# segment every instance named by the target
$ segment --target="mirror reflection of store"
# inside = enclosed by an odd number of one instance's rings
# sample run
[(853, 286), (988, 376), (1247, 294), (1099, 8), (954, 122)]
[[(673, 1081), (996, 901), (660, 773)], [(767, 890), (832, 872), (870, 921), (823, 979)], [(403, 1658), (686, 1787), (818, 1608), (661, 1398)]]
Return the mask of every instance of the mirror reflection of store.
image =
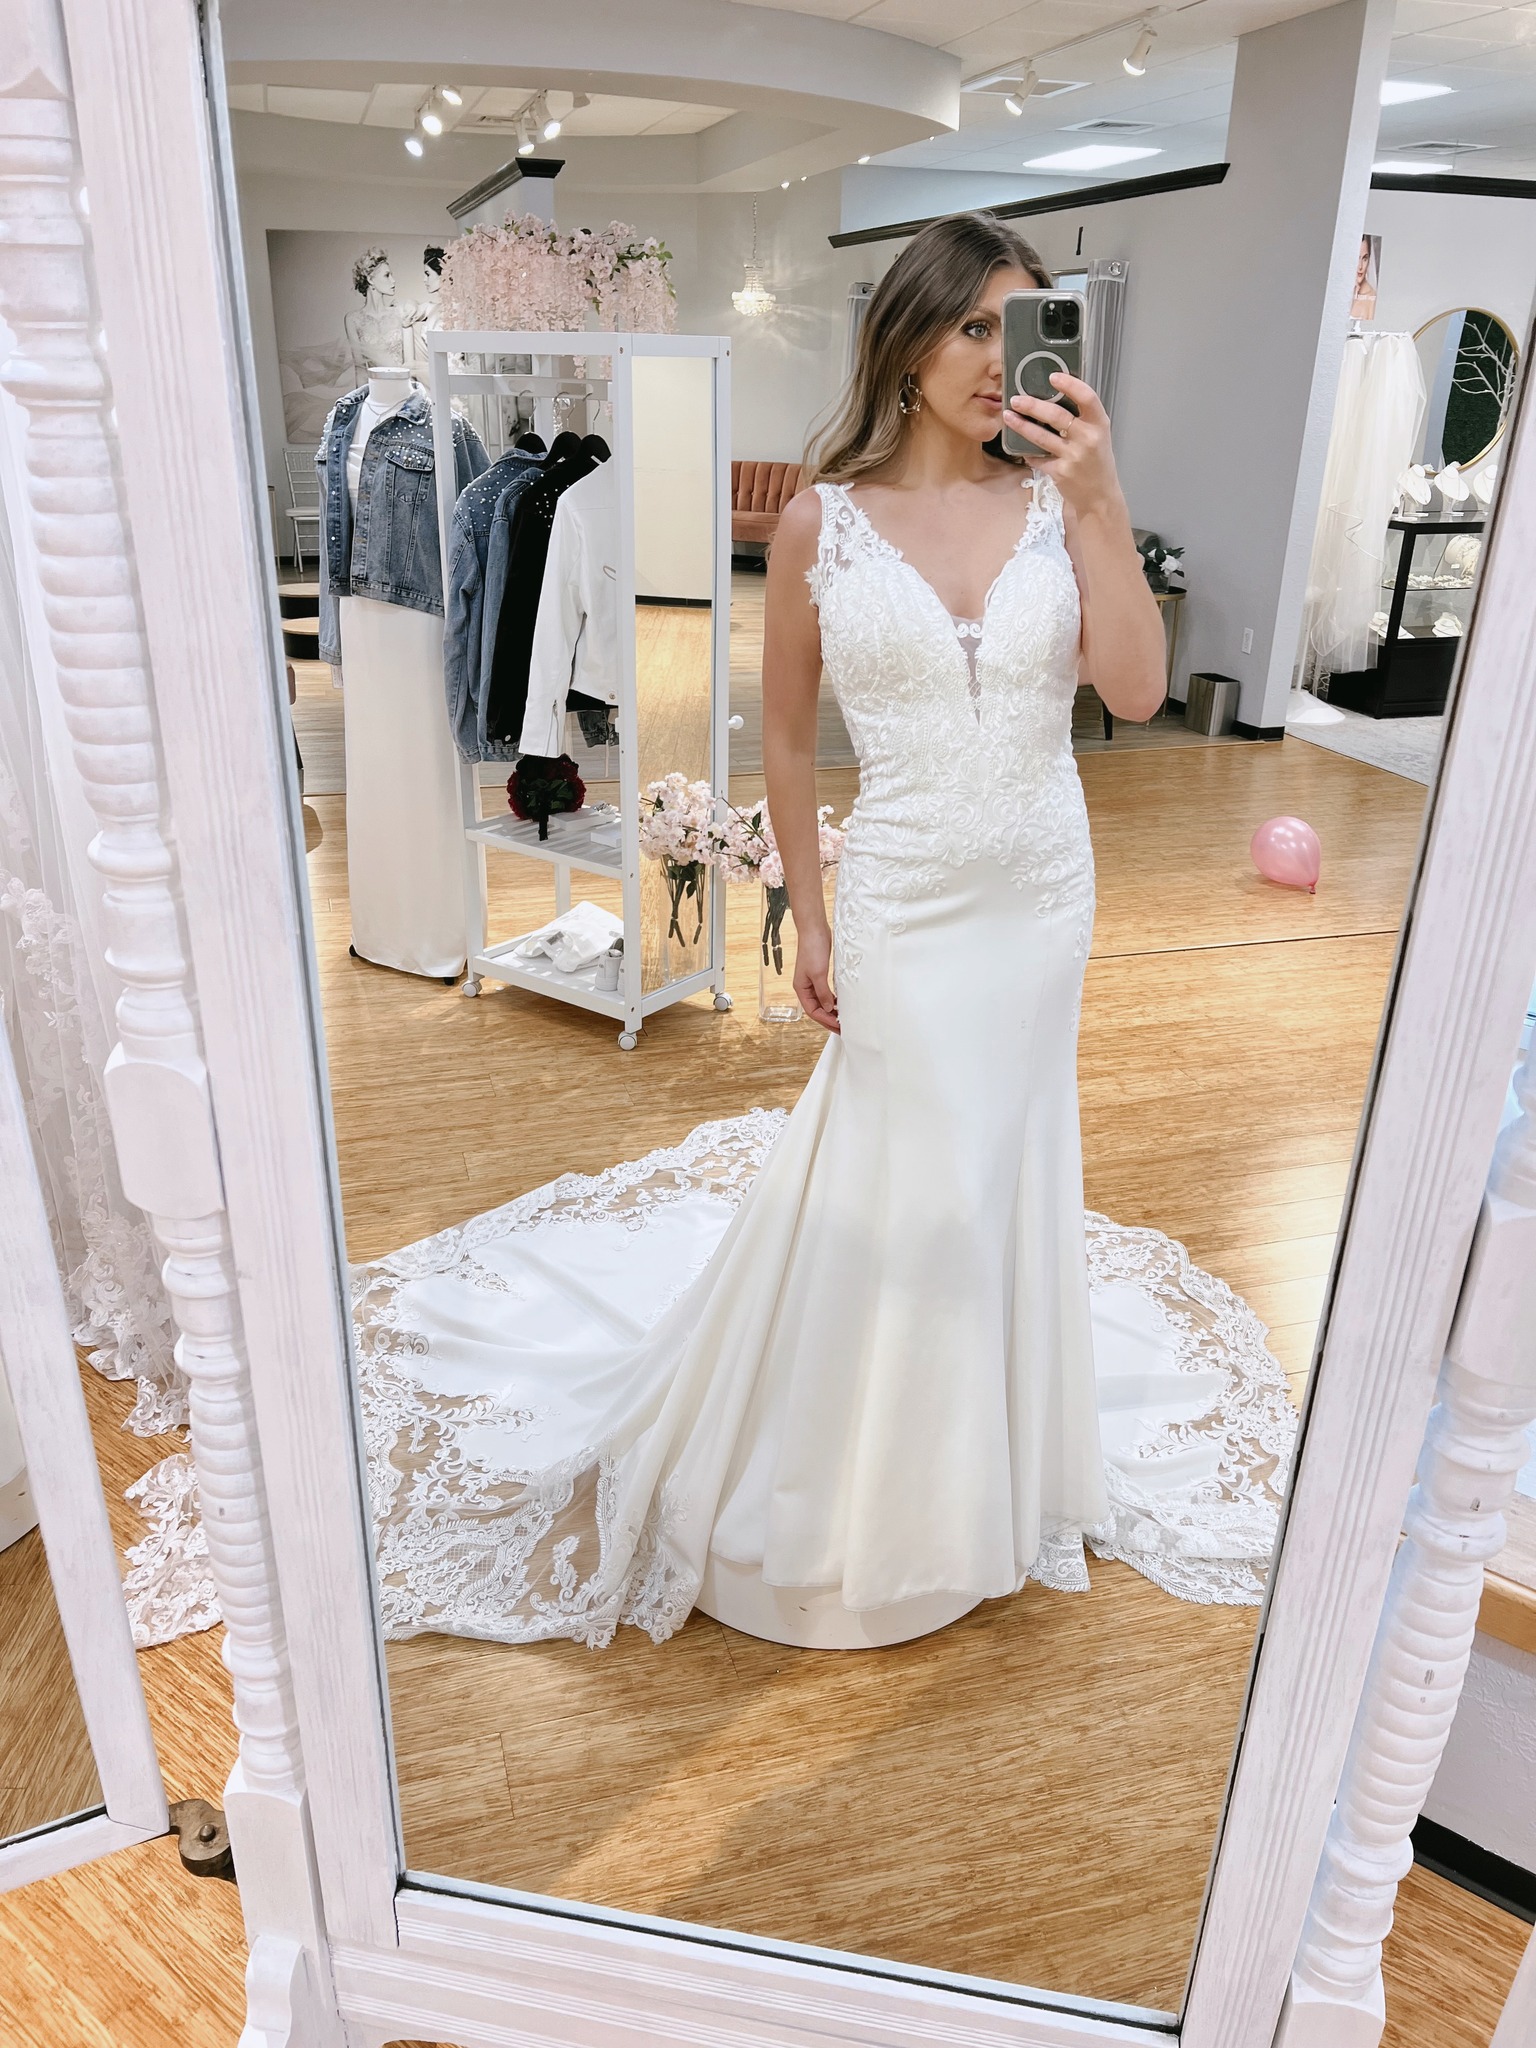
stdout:
[[(929, 533), (899, 534), (890, 477), (820, 476), (827, 536), (806, 581), (821, 603), (856, 556), (887, 631), (884, 679), (935, 743), (902, 793), (935, 852), (921, 873), (893, 866), (874, 972), (957, 909), (983, 847), (1084, 816), (1097, 858), (1098, 910), (1053, 1016), (1050, 1144), (984, 1204), (949, 1202), (950, 1127), (1012, 1129), (1043, 1062), (1039, 1039), (984, 1060), (949, 1057), (1003, 1015), (993, 993), (1051, 922), (1007, 885), (1008, 936), (878, 992), (954, 1022), (896, 1082), (880, 1129), (816, 1113), (826, 1044), (782, 987), (794, 950), (765, 809), (764, 579), (731, 556), (730, 464), (789, 469), (840, 383), (848, 298), (960, 197), (952, 153), (989, 128), (1045, 153), (1066, 108), (975, 87), (944, 137), (912, 106), (848, 113), (839, 62), (766, 75), (804, 50), (881, 57), (954, 88), (952, 52), (786, 6), (738, 79), (657, 108), (668, 23), (593, 95), (578, 71), (523, 82), (493, 23), (476, 85), (292, 83), (278, 22), (232, 19), (241, 150), (235, 181), (254, 269), (309, 233), (386, 251), (412, 351), (326, 400), (322, 419), (414, 369), (426, 392), (418, 430), (382, 434), (354, 500), (346, 446), (327, 450), (329, 496), (382, 546), (378, 583), (312, 595), (380, 605), (379, 638), (397, 653), (389, 786), (353, 748), (379, 707), (354, 611), (339, 622), (344, 689), (293, 648), (309, 833), (283, 852), (309, 885), (294, 941), (325, 1026), (278, 1049), (325, 1137), (321, 1178), (340, 1193), (348, 1271), (325, 1275), (367, 1486), (327, 1435), (335, 1590), (365, 1542), (377, 1576), (335, 1628), (337, 1682), (305, 1714), (351, 1713), (350, 1786), (388, 1725), (367, 1868), (382, 1909), (348, 1954), (393, 1941), (403, 1983), (423, 1912), (588, 1947), (587, 2000), (647, 1997), (648, 1969), (730, 1970), (987, 2027), (1177, 2025), (1196, 1937), (1244, 1894), (1256, 1845), (1226, 1787), (1236, 1734), (1254, 1783), (1249, 1677), (1429, 780), (1285, 735), (1323, 391), (1342, 352), (1376, 83), (1359, 7), (1341, 6), (1241, 37), (1225, 163), (1130, 191), (1003, 172), (968, 197), (1005, 208), (1053, 271), (1115, 281), (1123, 323), (1113, 430), (1145, 575), (1169, 614), (1167, 708), (1106, 724), (1064, 624), (1076, 578), (1050, 492), (1001, 472), (1022, 531), (977, 617), (946, 611)], [(1004, 1513), (1000, 1577), (866, 1603), (820, 1558), (779, 1584), (709, 1484), (772, 1469), (784, 1443), (831, 1468), (855, 1435), (820, 1425), (693, 1346), (691, 1381), (628, 1372), (655, 1329), (711, 1329), (694, 1289), (747, 1243), (730, 1288), (779, 1360), (825, 1360), (819, 1387), (858, 1386), (917, 1327), (933, 1333), (900, 1428), (918, 1478), (882, 1501), (899, 1537), (960, 1526), (998, 1447), (1050, 1420), (1025, 1389), (956, 1484), (946, 1396), (977, 1358), (991, 1389), (1013, 1386), (971, 1327), (1060, 1353), (1050, 1301), (1086, 1302), (1093, 1416), (1114, 1522), (1043, 1530)], [(813, 725), (821, 888), (845, 914), (878, 826), (883, 708), (830, 658)], [(1043, 592), (1070, 653), (1012, 759), (1049, 747), (1052, 801), (1011, 802), (987, 719), (1037, 682)], [(357, 941), (360, 910), (396, 917), (434, 866), (454, 985)], [(321, 403), (324, 365), (282, 394), (260, 288), (250, 293), (268, 459)], [(1281, 888), (1243, 849), (1296, 812), (1323, 852), (1321, 888)], [(765, 1173), (804, 1182), (820, 1148), (847, 1194), (835, 1217), (782, 1204), (780, 1243), (763, 1236)], [(1208, 349), (1189, 432), (1167, 410), (1196, 314)], [(539, 143), (563, 128), (560, 206), (520, 205)], [(834, 1277), (800, 1342), (786, 1272), (819, 1256)], [(1070, 1288), (1032, 1283), (1041, 1204), (1067, 1245)], [(669, 1492), (658, 1440), (710, 1445), (723, 1456)], [(1196, 677), (1237, 698), (1231, 732), (1178, 711)], [(1128, 120), (1155, 31), (1104, 64)], [(950, 1116), (914, 1147), (904, 1102), (947, 1087)], [(734, 1605), (721, 1565), (741, 1565), (789, 1614)], [(875, 1273), (882, 1315), (844, 1317), (852, 1272)], [(248, 1214), (247, 1157), (230, 1146), (231, 1216)], [(1256, 1090), (1254, 1049), (1308, 1088)], [(295, 1615), (311, 1620), (304, 1564), (285, 1557)], [(411, 2035), (451, 2033), (450, 2015), (421, 2003)], [(582, 1591), (613, 1561), (620, 1580), (590, 1614)], [(813, 142), (763, 116), (820, 113)], [(898, 1204), (923, 1259), (891, 1252)], [(603, 1973), (621, 1943), (636, 1968), (618, 1991)], [(806, 1616), (823, 1601), (843, 1632), (813, 1636)], [(484, 187), (483, 221), (441, 204)], [(404, 573), (435, 538), (439, 580)], [(861, 969), (844, 914), (844, 997)], [(1302, 130), (1287, 78), (1314, 82)], [(860, 90), (901, 95), (876, 62)], [(1260, 1656), (1257, 1701), (1284, 1682)]]

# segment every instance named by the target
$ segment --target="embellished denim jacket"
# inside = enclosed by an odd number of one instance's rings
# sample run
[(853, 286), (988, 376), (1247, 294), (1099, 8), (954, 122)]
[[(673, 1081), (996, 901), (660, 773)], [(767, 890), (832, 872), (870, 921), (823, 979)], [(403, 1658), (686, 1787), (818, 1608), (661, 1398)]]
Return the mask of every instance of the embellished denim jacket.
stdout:
[[(457, 500), (450, 531), (448, 592), (445, 615), (445, 682), (450, 728), (461, 756), (467, 760), (516, 759), (516, 747), (498, 747), (487, 740), (483, 711), (484, 679), (489, 673), (493, 643), (506, 578), (505, 507), (513, 503), (523, 487), (542, 475), (543, 458), (513, 449), (476, 479)], [(502, 544), (493, 552), (493, 532), (500, 530)]]
[[(346, 595), (362, 596), (441, 616), (444, 610), (439, 542), (431, 407), (423, 392), (413, 392), (394, 415), (378, 423), (363, 452), (355, 516), (347, 481), (347, 456), (367, 386), (340, 399), (328, 417), (316, 455), (325, 530), (319, 558), (320, 659), (341, 663), (338, 599)], [(489, 459), (481, 440), (467, 421), (455, 414), (452, 424), (455, 459), (455, 496), (488, 467)]]

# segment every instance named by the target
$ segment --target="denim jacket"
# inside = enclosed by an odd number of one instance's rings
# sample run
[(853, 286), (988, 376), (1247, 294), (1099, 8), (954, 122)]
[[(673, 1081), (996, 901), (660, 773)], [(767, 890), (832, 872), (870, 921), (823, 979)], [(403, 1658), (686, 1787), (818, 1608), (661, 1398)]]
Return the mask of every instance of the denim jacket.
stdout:
[[(335, 664), (341, 661), (338, 599), (346, 595), (362, 596), (430, 613), (443, 614), (431, 406), (423, 393), (413, 392), (395, 414), (378, 423), (363, 453), (355, 516), (347, 481), (347, 456), (367, 386), (341, 398), (328, 417), (316, 455), (325, 525), (324, 544), (320, 551), (320, 658)], [(455, 456), (455, 496), (488, 467), (486, 449), (469, 423), (456, 414), (452, 421)]]
[(461, 756), (467, 760), (516, 759), (516, 748), (487, 748), (483, 716), (483, 679), (489, 672), (491, 647), (505, 583), (506, 550), (503, 544), (494, 560), (488, 559), (493, 528), (502, 518), (502, 503), (514, 501), (524, 486), (542, 473), (542, 458), (514, 448), (466, 487), (456, 503), (450, 534), (448, 591), (445, 615), (445, 682), (450, 728)]

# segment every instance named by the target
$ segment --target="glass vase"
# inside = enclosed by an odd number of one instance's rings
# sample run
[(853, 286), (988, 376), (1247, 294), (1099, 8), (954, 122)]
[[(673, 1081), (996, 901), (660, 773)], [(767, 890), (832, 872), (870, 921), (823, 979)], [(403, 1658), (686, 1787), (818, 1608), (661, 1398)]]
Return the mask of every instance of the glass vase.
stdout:
[(659, 949), (663, 980), (672, 983), (704, 970), (709, 962), (707, 867), (703, 861), (661, 861), (665, 889), (658, 908), (660, 933)]
[(796, 944), (787, 886), (760, 886), (759, 947), (759, 1018), (766, 1023), (786, 1024), (798, 1022), (803, 1012), (793, 985)]

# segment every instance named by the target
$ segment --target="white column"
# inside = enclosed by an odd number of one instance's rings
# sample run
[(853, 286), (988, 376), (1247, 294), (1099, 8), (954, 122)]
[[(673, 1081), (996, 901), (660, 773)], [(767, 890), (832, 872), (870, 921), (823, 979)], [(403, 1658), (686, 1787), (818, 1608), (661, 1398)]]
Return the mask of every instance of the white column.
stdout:
[[(1346, 0), (1240, 37), (1225, 151), (1230, 168), (1222, 184), (1108, 207), (1113, 225), (1082, 215), (1091, 250), (1128, 257), (1131, 268), (1116, 420), (1116, 445), (1133, 521), (1186, 548), (1189, 585), (1175, 694), (1182, 699), (1190, 671), (1213, 671), (1240, 679), (1239, 720), (1253, 731), (1283, 727), (1369, 180), (1392, 20), (1392, 0)], [(1061, 237), (1076, 231), (1078, 218), (1068, 211), (1040, 224), (1045, 254), (1061, 259)]]

